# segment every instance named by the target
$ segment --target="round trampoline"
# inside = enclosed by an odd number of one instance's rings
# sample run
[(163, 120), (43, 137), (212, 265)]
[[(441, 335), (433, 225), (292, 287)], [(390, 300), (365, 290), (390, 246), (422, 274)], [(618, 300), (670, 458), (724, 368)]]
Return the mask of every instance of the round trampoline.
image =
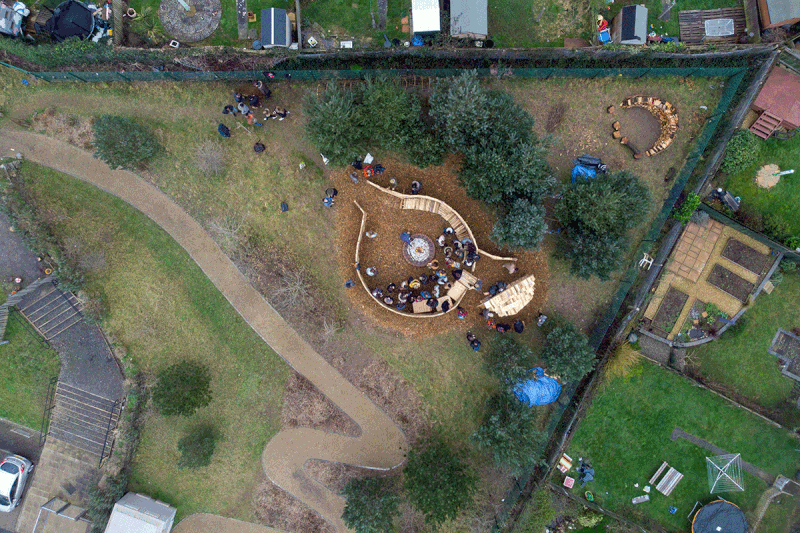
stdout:
[(407, 262), (415, 266), (425, 266), (432, 261), (435, 255), (435, 248), (433, 240), (424, 234), (415, 234), (410, 237), (409, 242), (403, 242), (403, 255)]
[(716, 500), (702, 507), (696, 514), (692, 522), (692, 533), (748, 533), (748, 526), (746, 517), (739, 507), (732, 503), (722, 500)]

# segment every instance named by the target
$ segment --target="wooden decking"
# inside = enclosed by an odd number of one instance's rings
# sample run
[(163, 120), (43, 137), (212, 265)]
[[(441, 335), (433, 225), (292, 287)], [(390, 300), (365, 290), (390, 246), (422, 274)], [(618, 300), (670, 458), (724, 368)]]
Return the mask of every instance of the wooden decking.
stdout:
[[(707, 10), (699, 10), (679, 11), (680, 41), (690, 43), (736, 43), (747, 27), (744, 7), (737, 7)], [(721, 37), (706, 37), (704, 21), (715, 19), (734, 19), (734, 35)]]

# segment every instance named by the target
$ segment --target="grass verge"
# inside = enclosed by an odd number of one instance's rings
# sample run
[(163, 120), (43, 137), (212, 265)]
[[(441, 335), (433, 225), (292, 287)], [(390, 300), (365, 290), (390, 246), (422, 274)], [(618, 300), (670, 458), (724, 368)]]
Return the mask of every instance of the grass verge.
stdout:
[[(715, 454), (684, 439), (670, 440), (673, 429), (678, 427), (731, 453), (741, 453), (744, 460), (771, 474), (792, 477), (796, 469), (798, 438), (781, 429), (674, 374), (644, 360), (630, 369), (627, 375), (613, 378), (599, 390), (586, 416), (577, 429), (567, 452), (574, 459), (582, 457), (596, 469), (595, 479), (582, 490), (576, 485), (575, 492), (592, 491), (598, 504), (621, 514), (635, 518), (647, 525), (657, 522), (671, 531), (688, 531), (690, 524), (687, 515), (696, 501), (706, 503), (716, 498), (709, 495), (705, 457)], [(663, 460), (685, 475), (670, 496), (651, 491), (649, 502), (633, 506), (630, 499), (643, 494), (643, 489)], [(728, 492), (723, 496), (748, 512), (753, 511), (762, 492), (767, 489), (766, 483), (748, 473), (744, 473), (745, 492)], [(669, 506), (678, 507), (676, 514), (669, 514)], [(557, 483), (565, 477), (559, 473)]]
[[(92, 257), (93, 268), (87, 272), (87, 290), (102, 292), (110, 310), (105, 325), (117, 344), (127, 351), (126, 359), (152, 379), (159, 369), (184, 359), (196, 360), (211, 367), (213, 402), (190, 418), (150, 415), (134, 463), (130, 488), (156, 497), (178, 508), (178, 519), (194, 512), (208, 512), (252, 520), (251, 499), (261, 473), (260, 455), (267, 440), (279, 430), (283, 390), (289, 367), (249, 328), (178, 244), (140, 212), (100, 190), (46, 168), (25, 163), (24, 174), (37, 177), (29, 185), (40, 216), (50, 221), (55, 236), (71, 244), (78, 257)], [(215, 424), (223, 433), (210, 467), (177, 471), (178, 454), (177, 443), (189, 425), (207, 421)], [(223, 477), (210, 474), (217, 471), (227, 472)]]
[(787, 274), (781, 284), (770, 294), (762, 293), (742, 316), (743, 326), (725, 333), (717, 340), (700, 346), (692, 350), (692, 358), (702, 374), (770, 409), (777, 407), (790, 396), (794, 381), (781, 374), (775, 358), (767, 351), (779, 327), (790, 330), (800, 322), (800, 308), (796, 303), (796, 295), (800, 293), (800, 274)]
[(800, 239), (800, 217), (796, 216), (800, 208), (800, 178), (795, 174), (781, 177), (779, 182), (773, 188), (765, 189), (760, 187), (754, 182), (757, 170), (767, 164), (776, 164), (783, 170), (795, 168), (800, 156), (800, 135), (785, 141), (772, 138), (762, 142), (756, 163), (735, 175), (728, 176), (723, 186), (742, 198), (742, 203), (753, 207), (763, 215), (767, 232), (779, 239), (794, 236)]
[(38, 431), (45, 403), (48, 385), (51, 378), (59, 375), (60, 365), (57, 353), (53, 349), (43, 347), (19, 321), (24, 319), (20, 316), (9, 318), (4, 339), (10, 342), (0, 347), (0, 416)]

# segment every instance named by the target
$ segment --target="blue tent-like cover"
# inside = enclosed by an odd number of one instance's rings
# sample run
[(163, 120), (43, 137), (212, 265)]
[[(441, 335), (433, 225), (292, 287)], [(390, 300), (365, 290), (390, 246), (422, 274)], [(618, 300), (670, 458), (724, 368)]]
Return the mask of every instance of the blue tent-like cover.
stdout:
[(561, 390), (561, 386), (556, 379), (545, 376), (542, 367), (536, 367), (531, 370), (535, 374), (535, 378), (524, 381), (519, 384), (515, 387), (514, 394), (520, 401), (529, 405), (547, 405), (557, 400)]

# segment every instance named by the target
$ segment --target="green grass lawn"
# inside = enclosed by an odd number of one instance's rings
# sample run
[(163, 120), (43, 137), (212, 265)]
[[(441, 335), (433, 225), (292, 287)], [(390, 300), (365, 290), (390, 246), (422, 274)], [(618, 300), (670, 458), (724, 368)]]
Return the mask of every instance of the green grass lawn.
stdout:
[(0, 416), (39, 431), (49, 382), (52, 377), (59, 376), (60, 364), (57, 353), (52, 348), (44, 348), (18, 320), (25, 320), (19, 317), (10, 317), (4, 338), (10, 343), (0, 346)]
[(775, 357), (767, 352), (778, 328), (790, 329), (800, 324), (800, 309), (796, 299), (800, 291), (800, 274), (786, 274), (781, 284), (770, 294), (762, 293), (741, 318), (745, 321), (743, 330), (737, 333), (723, 333), (719, 339), (693, 349), (691, 353), (701, 372), (720, 384), (728, 387), (767, 408), (775, 408), (790, 395), (794, 382), (780, 373)]
[[(644, 523), (658, 522), (671, 531), (687, 531), (690, 523), (686, 518), (696, 501), (706, 503), (716, 498), (709, 493), (705, 458), (714, 454), (683, 439), (672, 441), (670, 437), (674, 428), (678, 427), (732, 453), (741, 453), (743, 459), (774, 475), (782, 474), (792, 478), (796, 469), (799, 443), (796, 437), (731, 404), (725, 400), (654, 364), (643, 361), (632, 368), (628, 376), (611, 378), (597, 394), (586, 416), (577, 429), (566, 452), (575, 460), (582, 456), (596, 469), (595, 479), (582, 490), (576, 485), (575, 492), (592, 491), (598, 504)], [(644, 494), (643, 488), (663, 460), (685, 475), (668, 498), (652, 490), (649, 502), (634, 506), (630, 503), (632, 498)], [(722, 496), (748, 512), (753, 510), (762, 492), (767, 489), (766, 483), (744, 472), (745, 492), (726, 492)], [(667, 511), (673, 505), (679, 510), (673, 515)], [(556, 482), (560, 483), (564, 476), (557, 472)]]
[(734, 194), (742, 198), (742, 203), (753, 207), (764, 215), (764, 220), (767, 231), (780, 239), (792, 236), (800, 238), (800, 218), (796, 215), (800, 209), (800, 170), (794, 174), (782, 176), (777, 184), (769, 189), (759, 188), (755, 182), (756, 171), (765, 164), (776, 164), (783, 170), (797, 168), (797, 163), (800, 158), (800, 135), (784, 141), (773, 138), (761, 142), (761, 148), (755, 164), (739, 173), (727, 177), (723, 186)]
[[(251, 503), (253, 490), (262, 473), (260, 455), (266, 442), (280, 429), (280, 411), (288, 366), (251, 330), (177, 243), (140, 212), (100, 190), (45, 168), (26, 162), (23, 172), (36, 177), (30, 186), (41, 213), (53, 223), (55, 233), (72, 244), (80, 257), (94, 257), (95, 268), (87, 273), (87, 290), (103, 292), (110, 307), (106, 325), (115, 342), (125, 347), (130, 361), (151, 379), (157, 371), (170, 364), (186, 359), (202, 362), (211, 368), (213, 401), (190, 418), (150, 415), (137, 452), (130, 489), (149, 494), (178, 507), (178, 518), (197, 512), (210, 512), (243, 519), (252, 519)], [(200, 421), (213, 421), (224, 434), (209, 467), (188, 471), (177, 471), (177, 442), (187, 427)], [(213, 471), (226, 471), (225, 476), (211, 476)]]

